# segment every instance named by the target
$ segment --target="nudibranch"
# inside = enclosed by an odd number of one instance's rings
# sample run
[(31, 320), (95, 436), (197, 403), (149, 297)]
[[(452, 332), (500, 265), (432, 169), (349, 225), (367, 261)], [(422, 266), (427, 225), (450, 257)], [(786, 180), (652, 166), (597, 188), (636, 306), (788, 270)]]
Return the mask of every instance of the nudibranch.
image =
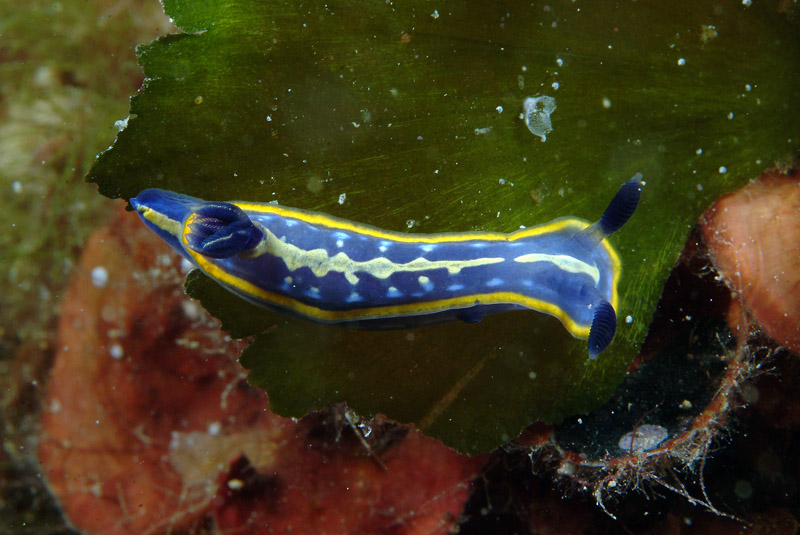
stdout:
[(518, 309), (531, 309), (557, 317), (573, 336), (588, 340), (588, 355), (593, 359), (609, 345), (616, 331), (617, 286), (621, 271), (620, 257), (606, 238), (625, 224), (635, 210), (641, 194), (642, 175), (638, 173), (621, 187), (597, 223), (591, 224), (572, 216), (510, 233), (476, 232), (429, 234), (409, 234), (385, 230), (319, 213), (274, 204), (239, 201), (212, 202), (160, 189), (147, 189), (129, 201), (145, 224), (204, 273), (230, 291), (259, 306), (284, 311), (319, 322), (347, 324), (364, 328), (410, 328), (448, 320), (479, 321), (484, 315)]

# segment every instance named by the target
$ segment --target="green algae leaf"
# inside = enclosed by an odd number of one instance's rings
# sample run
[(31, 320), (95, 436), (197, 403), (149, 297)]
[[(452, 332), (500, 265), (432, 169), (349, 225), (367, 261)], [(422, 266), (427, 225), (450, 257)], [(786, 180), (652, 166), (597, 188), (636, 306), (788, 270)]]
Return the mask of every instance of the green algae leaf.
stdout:
[[(524, 426), (536, 420), (553, 421), (600, 406), (619, 383), (643, 339), (665, 281), (697, 217), (718, 196), (739, 187), (765, 167), (799, 149), (800, 121), (785, 118), (800, 107), (798, 27), (774, 2), (679, 6), (650, 1), (581, 5), (565, 0), (539, 5), (488, 5), (484, 2), (306, 2), (295, 5), (250, 0), (201, 2), (165, 0), (165, 10), (185, 33), (162, 38), (138, 49), (147, 79), (141, 92), (132, 98), (129, 122), (111, 149), (100, 156), (89, 176), (106, 196), (129, 198), (148, 186), (166, 188), (213, 200), (275, 201), (395, 230), (426, 232), (479, 230), (510, 231), (567, 215), (596, 220), (620, 185), (639, 170), (646, 178), (643, 200), (633, 219), (611, 239), (623, 258), (618, 335), (597, 361), (587, 360), (585, 341), (573, 339), (555, 319), (529, 311), (486, 318), (480, 324), (453, 324), (403, 331), (369, 332), (326, 326), (256, 310), (197, 275), (186, 287), (237, 336), (257, 335), (241, 357), (252, 382), (267, 389), (274, 411), (296, 417), (328, 403), (346, 402), (365, 417), (378, 413), (415, 425), (462, 451), (486, 451), (516, 436)], [(523, 101), (539, 94), (555, 98), (550, 131), (523, 121)]]

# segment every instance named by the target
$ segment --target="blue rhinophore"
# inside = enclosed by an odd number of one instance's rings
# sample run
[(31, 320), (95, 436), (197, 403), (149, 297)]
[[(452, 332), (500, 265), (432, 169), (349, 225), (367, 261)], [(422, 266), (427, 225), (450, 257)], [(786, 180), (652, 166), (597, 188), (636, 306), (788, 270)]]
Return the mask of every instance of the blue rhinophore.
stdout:
[(618, 230), (630, 219), (637, 207), (640, 200), (643, 174), (637, 172), (633, 178), (624, 184), (618, 191), (602, 215), (598, 223), (603, 235), (607, 236)]
[(250, 220), (246, 213), (234, 204), (221, 202), (207, 202), (199, 206), (193, 215), (190, 231), (186, 236), (186, 247), (193, 251), (212, 258), (225, 258), (232, 257), (243, 251), (252, 249), (262, 239), (263, 235)]
[(640, 173), (620, 188), (598, 223), (591, 225), (577, 218), (564, 218), (508, 234), (483, 232), (432, 234), (409, 234), (387, 231), (317, 213), (270, 204), (243, 202), (210, 202), (161, 190), (146, 190), (130, 202), (147, 225), (218, 283), (249, 301), (268, 308), (277, 308), (324, 323), (346, 323), (366, 328), (394, 328), (413, 327), (454, 319), (475, 323), (484, 315), (515, 309), (533, 309), (558, 317), (571, 334), (588, 340), (590, 358), (595, 358), (611, 341), (616, 330), (617, 286), (621, 268), (618, 256), (605, 237), (622, 227), (634, 212), (641, 193)]

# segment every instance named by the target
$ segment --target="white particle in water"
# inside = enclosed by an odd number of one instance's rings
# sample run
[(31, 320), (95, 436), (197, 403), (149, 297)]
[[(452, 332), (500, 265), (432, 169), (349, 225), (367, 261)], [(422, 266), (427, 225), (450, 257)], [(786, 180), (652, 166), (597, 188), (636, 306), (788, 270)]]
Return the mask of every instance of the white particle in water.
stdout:
[(181, 303), (181, 308), (186, 318), (192, 321), (195, 321), (201, 318), (202, 313), (203, 309), (194, 301), (186, 300)]
[(631, 315), (627, 315), (625, 319), (626, 324), (631, 324), (633, 321), (633, 319)]
[(752, 3), (752, 1), (750, 0), (742, 0), (742, 5), (746, 7), (750, 7)]
[(414, 219), (410, 219), (406, 221), (407, 228), (412, 229), (416, 222)]
[(116, 360), (121, 360), (124, 355), (124, 351), (121, 345), (117, 344), (114, 344), (110, 347), (109, 352), (111, 357)]
[(346, 193), (343, 193), (339, 195), (338, 200), (338, 204), (343, 205), (346, 199)]
[(603, 108), (608, 109), (611, 107), (611, 102), (609, 98), (607, 97), (603, 97), (602, 102), (602, 104)]
[(727, 172), (727, 168), (724, 166), (720, 166), (719, 169), (719, 173), (722, 174), (726, 173)]
[(498, 106), (497, 105), (496, 110), (498, 113), (502, 113), (503, 112), (503, 108), (502, 106)]
[(108, 272), (106, 268), (102, 266), (97, 266), (92, 269), (91, 274), (91, 280), (93, 285), (99, 288), (104, 288), (108, 281)]
[(677, 62), (678, 66), (683, 66), (686, 64), (686, 60), (683, 58), (679, 58)]
[(563, 60), (561, 58), (557, 58), (556, 60), (556, 64), (559, 66), (563, 66)]
[(18, 194), (22, 192), (22, 186), (21, 182), (17, 180), (12, 183), (12, 191), (17, 194)]
[(207, 431), (209, 435), (214, 436), (218, 436), (220, 433), (222, 427), (220, 422), (211, 422), (207, 427)]
[(438, 10), (435, 9), (433, 13), (431, 13), (431, 17), (435, 19), (438, 19), (440, 15), (439, 14)]

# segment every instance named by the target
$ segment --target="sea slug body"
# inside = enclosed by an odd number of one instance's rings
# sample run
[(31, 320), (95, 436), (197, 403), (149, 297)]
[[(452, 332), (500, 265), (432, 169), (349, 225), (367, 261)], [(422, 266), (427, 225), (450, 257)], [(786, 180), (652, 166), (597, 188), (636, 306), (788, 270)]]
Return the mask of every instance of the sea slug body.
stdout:
[(225, 288), (255, 304), (321, 322), (347, 324), (363, 328), (412, 328), (449, 320), (478, 321), (485, 315), (518, 309), (530, 309), (556, 316), (573, 336), (588, 339), (588, 355), (594, 359), (611, 341), (616, 330), (617, 286), (621, 271), (620, 258), (606, 238), (631, 218), (641, 195), (641, 173), (620, 188), (599, 221), (592, 224), (572, 216), (510, 233), (475, 232), (434, 234), (410, 234), (384, 230), (314, 212), (261, 202), (213, 202), (159, 189), (144, 190), (130, 202), (144, 223), (194, 265)]

